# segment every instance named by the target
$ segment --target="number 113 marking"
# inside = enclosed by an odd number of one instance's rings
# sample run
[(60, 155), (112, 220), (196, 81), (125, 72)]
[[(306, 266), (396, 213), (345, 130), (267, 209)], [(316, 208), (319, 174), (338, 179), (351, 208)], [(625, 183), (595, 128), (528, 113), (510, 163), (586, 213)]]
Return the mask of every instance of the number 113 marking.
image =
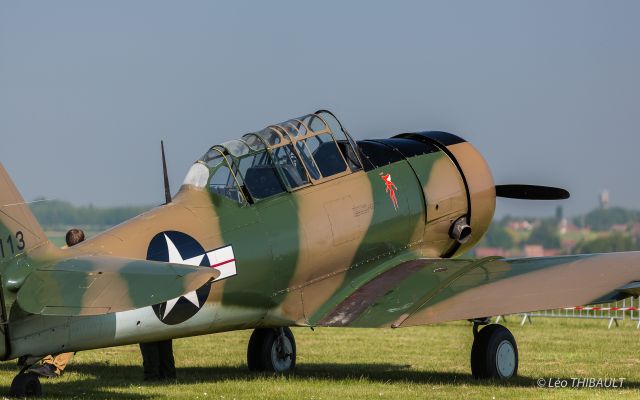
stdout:
[[(4, 258), (10, 255), (15, 255), (16, 251), (22, 251), (26, 246), (23, 233), (21, 231), (17, 231), (14, 235), (8, 235), (6, 239), (0, 238), (0, 258)], [(14, 236), (15, 238), (15, 245), (14, 242)], [(6, 244), (6, 251), (5, 248), (5, 242)], [(9, 255), (9, 251), (11, 252)]]

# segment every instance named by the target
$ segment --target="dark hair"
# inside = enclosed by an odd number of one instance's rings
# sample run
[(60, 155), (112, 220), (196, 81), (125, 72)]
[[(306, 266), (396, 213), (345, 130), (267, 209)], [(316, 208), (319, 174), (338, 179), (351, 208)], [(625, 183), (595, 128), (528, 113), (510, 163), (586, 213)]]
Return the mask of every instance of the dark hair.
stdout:
[(69, 247), (73, 246), (85, 240), (85, 236), (84, 232), (80, 229), (74, 229), (76, 228), (69, 230), (66, 235), (66, 242)]

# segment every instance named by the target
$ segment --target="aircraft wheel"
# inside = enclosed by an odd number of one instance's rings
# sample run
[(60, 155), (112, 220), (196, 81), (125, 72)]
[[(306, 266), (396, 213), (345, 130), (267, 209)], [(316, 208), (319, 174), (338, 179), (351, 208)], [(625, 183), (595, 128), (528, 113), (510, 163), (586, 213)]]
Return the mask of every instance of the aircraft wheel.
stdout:
[(11, 396), (16, 397), (36, 397), (42, 395), (42, 390), (38, 375), (31, 373), (19, 373), (13, 380), (11, 384), (10, 391)]
[(254, 330), (250, 338), (248, 346), (247, 355), (248, 368), (252, 371), (260, 371), (265, 370), (261, 363), (261, 356), (262, 344), (267, 331), (271, 329), (260, 328)]
[(471, 354), (471, 365), (472, 375), (478, 379), (485, 379), (490, 378), (507, 380), (517, 375), (518, 361), (518, 352), (515, 340), (510, 331), (504, 326), (497, 324), (491, 324), (480, 330), (474, 339)]
[(296, 346), (293, 334), (289, 327), (275, 329), (263, 328), (254, 330), (249, 342), (247, 356), (249, 370), (254, 371), (285, 372), (291, 370), (295, 367), (296, 357)]

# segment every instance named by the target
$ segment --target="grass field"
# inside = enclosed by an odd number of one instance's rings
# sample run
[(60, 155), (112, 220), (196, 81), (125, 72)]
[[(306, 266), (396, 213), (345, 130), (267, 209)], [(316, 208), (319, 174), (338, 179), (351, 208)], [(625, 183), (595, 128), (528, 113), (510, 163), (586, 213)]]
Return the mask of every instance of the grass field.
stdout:
[[(469, 355), (472, 338), (470, 324), (462, 322), (423, 327), (392, 330), (354, 329), (294, 329), (298, 348), (298, 365), (294, 373), (282, 376), (250, 373), (245, 364), (246, 347), (251, 331), (236, 332), (174, 340), (174, 352), (178, 369), (178, 382), (168, 384), (149, 384), (142, 381), (141, 359), (137, 345), (77, 353), (66, 374), (59, 379), (42, 381), (44, 396), (53, 398), (174, 399), (330, 399), (413, 399), (436, 398), (453, 399), (468, 398), (491, 399), (518, 398), (625, 398), (640, 397), (640, 356), (637, 351), (640, 333), (629, 320), (617, 328), (607, 329), (605, 321), (535, 319), (533, 324), (521, 328), (514, 317), (507, 324), (518, 342), (520, 356), (519, 377), (509, 382), (477, 382), (470, 376)], [(622, 389), (557, 388), (537, 388), (538, 379), (563, 378), (625, 378)], [(6, 394), (16, 370), (14, 362), (0, 364), (0, 389)]]

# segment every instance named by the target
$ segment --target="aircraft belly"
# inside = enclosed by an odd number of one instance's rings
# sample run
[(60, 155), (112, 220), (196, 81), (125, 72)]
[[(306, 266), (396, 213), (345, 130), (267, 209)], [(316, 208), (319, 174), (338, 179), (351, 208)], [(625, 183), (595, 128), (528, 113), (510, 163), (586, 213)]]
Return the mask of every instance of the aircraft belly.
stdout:
[(45, 355), (87, 348), (98, 348), (103, 344), (113, 340), (115, 332), (115, 314), (107, 314), (98, 316), (78, 317), (67, 317), (32, 315), (10, 324), (11, 340), (11, 354), (8, 358), (13, 358), (25, 355)]
[(116, 330), (114, 339), (116, 342), (129, 341), (133, 338), (137, 341), (153, 341), (168, 338), (191, 336), (224, 331), (240, 325), (253, 326), (264, 316), (266, 310), (229, 306), (223, 306), (219, 303), (206, 303), (198, 313), (186, 321), (175, 325), (167, 325), (159, 320), (153, 310), (149, 307), (116, 314)]
[(238, 306), (225, 306), (220, 303), (215, 303), (207, 303), (199, 310), (197, 314), (186, 321), (175, 325), (167, 325), (159, 320), (151, 307), (143, 308), (120, 313), (116, 313), (116, 327), (114, 341), (119, 344), (133, 343), (199, 335), (252, 327), (258, 325), (268, 310)]
[(206, 303), (195, 316), (180, 324), (168, 325), (162, 322), (151, 307), (97, 316), (75, 317), (30, 316), (19, 322), (11, 324), (11, 345), (12, 353), (9, 358), (13, 358), (23, 355), (41, 355), (72, 351), (77, 351), (130, 344), (206, 334), (253, 327), (259, 325), (268, 310), (229, 306), (223, 306), (219, 303)]

